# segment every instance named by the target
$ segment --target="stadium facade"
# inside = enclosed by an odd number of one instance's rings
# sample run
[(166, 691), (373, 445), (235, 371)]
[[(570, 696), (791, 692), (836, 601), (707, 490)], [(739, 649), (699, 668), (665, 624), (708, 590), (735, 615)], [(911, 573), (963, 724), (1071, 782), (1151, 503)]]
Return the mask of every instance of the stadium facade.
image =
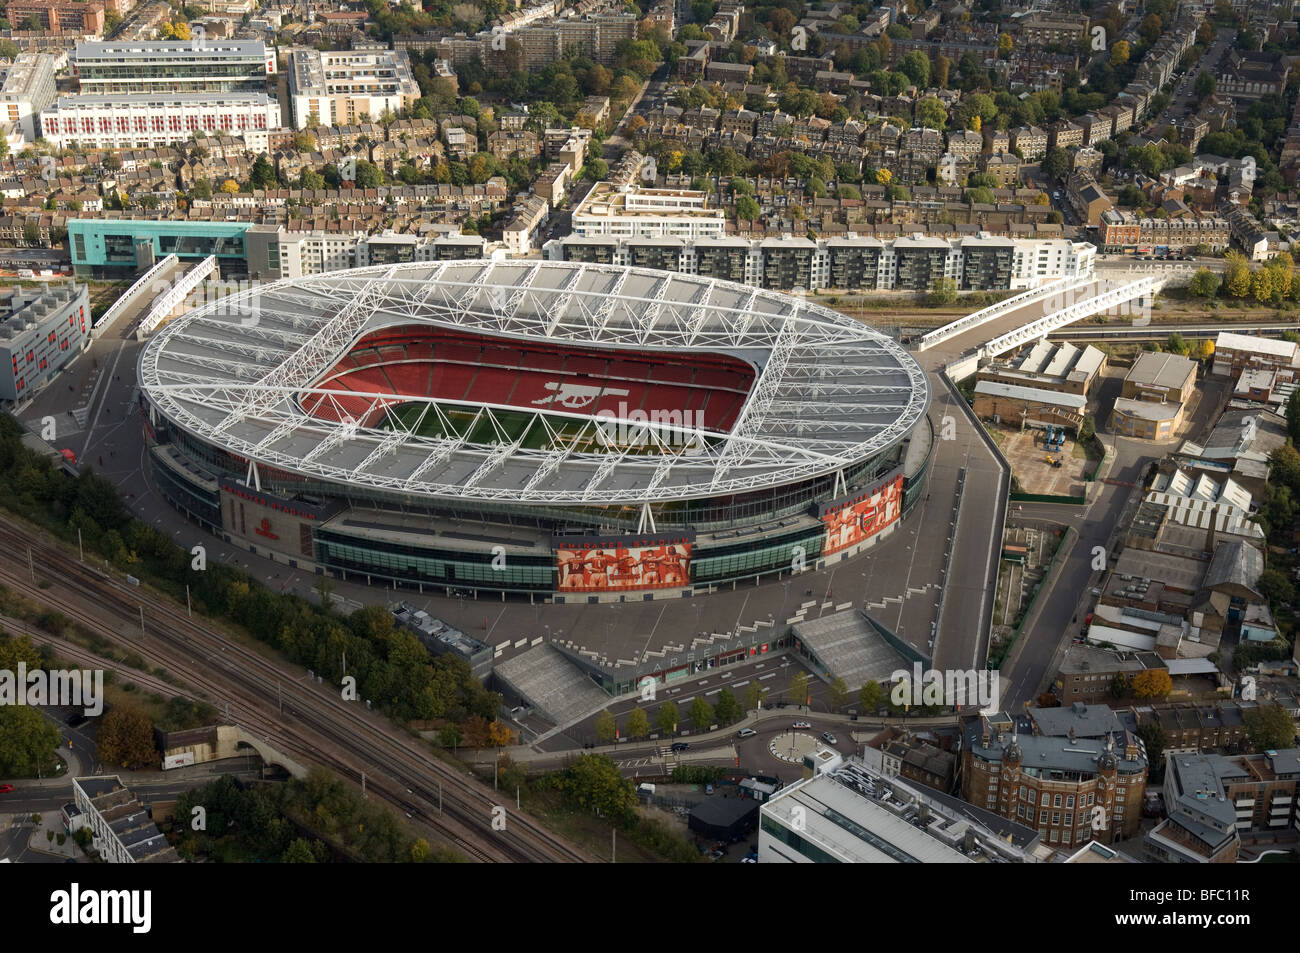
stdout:
[(729, 282), (626, 267), (563, 262), (468, 260), (390, 265), (281, 280), (193, 309), (164, 326), (141, 353), (139, 375), (153, 474), (163, 495), (185, 514), (228, 541), (302, 570), (424, 592), (484, 590), (559, 602), (622, 601), (694, 595), (724, 585), (810, 569), (850, 556), (888, 536), (921, 495), (932, 445), (927, 375), (895, 341), (846, 316), (798, 298)]

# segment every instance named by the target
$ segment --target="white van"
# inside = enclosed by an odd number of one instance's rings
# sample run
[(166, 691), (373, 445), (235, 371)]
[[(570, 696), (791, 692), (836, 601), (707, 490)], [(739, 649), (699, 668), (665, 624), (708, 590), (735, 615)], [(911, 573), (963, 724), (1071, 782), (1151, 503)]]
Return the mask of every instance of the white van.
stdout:
[(638, 794), (653, 796), (656, 790), (656, 785), (652, 783), (640, 783), (637, 787)]

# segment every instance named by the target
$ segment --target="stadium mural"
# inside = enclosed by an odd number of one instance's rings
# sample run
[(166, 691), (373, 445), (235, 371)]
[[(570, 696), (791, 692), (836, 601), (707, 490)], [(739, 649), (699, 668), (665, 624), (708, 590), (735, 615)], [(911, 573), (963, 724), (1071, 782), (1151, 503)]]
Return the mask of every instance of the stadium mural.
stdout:
[(598, 592), (646, 590), (689, 586), (690, 568), (694, 539), (693, 534), (674, 534), (603, 537), (565, 537), (553, 539), (558, 577), (558, 589), (562, 592)]
[(823, 549), (823, 556), (831, 555), (866, 541), (897, 520), (901, 512), (903, 479), (901, 471), (896, 471), (867, 491), (824, 505), (821, 517), (826, 533)]

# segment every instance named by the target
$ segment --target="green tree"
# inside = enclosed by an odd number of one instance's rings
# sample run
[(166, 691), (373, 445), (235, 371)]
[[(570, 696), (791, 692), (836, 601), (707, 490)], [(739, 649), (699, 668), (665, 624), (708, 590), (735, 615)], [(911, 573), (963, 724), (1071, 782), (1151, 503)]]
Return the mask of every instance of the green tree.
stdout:
[(1170, 334), (1165, 345), (1165, 351), (1169, 353), (1181, 356), (1185, 356), (1190, 352), (1190, 347), (1179, 331), (1175, 331)]
[(707, 730), (714, 722), (714, 713), (712, 707), (703, 696), (698, 696), (692, 701), (689, 711), (690, 720), (696, 732)]
[(660, 707), (656, 721), (659, 732), (664, 735), (671, 735), (676, 732), (680, 720), (678, 707), (673, 701), (667, 701)]
[(1040, 167), (1043, 173), (1049, 176), (1054, 180), (1060, 180), (1068, 173), (1070, 165), (1069, 155), (1063, 149), (1054, 147), (1049, 149), (1041, 162)]
[(846, 684), (843, 679), (837, 676), (830, 683), (827, 689), (827, 701), (830, 712), (838, 712), (844, 705), (848, 695), (848, 689)]
[(623, 777), (614, 762), (604, 755), (583, 754), (562, 770), (556, 780), (557, 786), (569, 804), (578, 809), (626, 823), (634, 819), (637, 800), (634, 785)]
[(933, 281), (929, 297), (930, 304), (938, 306), (951, 305), (957, 300), (957, 287), (955, 278), (939, 277)]
[(602, 710), (596, 717), (594, 726), (597, 739), (604, 744), (614, 743), (616, 736), (616, 722), (614, 716), (607, 710)]
[(306, 839), (296, 838), (285, 851), (281, 859), (283, 863), (315, 863), (316, 859), (310, 843)]
[(754, 680), (746, 687), (744, 699), (744, 706), (747, 711), (757, 710), (766, 697), (766, 691), (758, 681)]
[(254, 189), (266, 190), (278, 188), (278, 181), (275, 171), (265, 155), (260, 155), (255, 159), (250, 172), (250, 183)]
[(868, 680), (861, 688), (859, 692), (859, 706), (862, 712), (869, 714), (876, 711), (884, 697), (884, 690), (876, 680)]
[(929, 96), (917, 103), (915, 110), (916, 121), (921, 127), (943, 130), (947, 124), (948, 114), (942, 103), (937, 97)]
[(757, 202), (750, 196), (744, 195), (737, 198), (735, 206), (738, 219), (745, 221), (754, 221), (760, 216), (760, 208)]
[(1246, 711), (1244, 715), (1245, 728), (1249, 739), (1255, 751), (1273, 750), (1291, 747), (1294, 743), (1295, 727), (1285, 709), (1277, 704), (1267, 703)]
[(1216, 80), (1212, 74), (1203, 71), (1199, 73), (1194, 82), (1193, 91), (1198, 101), (1206, 99), (1215, 92), (1217, 84)]
[(1296, 594), (1294, 587), (1288, 579), (1286, 574), (1274, 568), (1263, 570), (1256, 584), (1258, 591), (1274, 606), (1294, 603)]
[(1121, 673), (1116, 673), (1112, 678), (1109, 689), (1110, 695), (1116, 699), (1123, 699), (1129, 694), (1130, 688), (1128, 679)]
[(648, 717), (641, 707), (636, 707), (629, 713), (626, 725), (626, 733), (629, 738), (636, 739), (641, 739), (648, 736), (650, 728)]
[(731, 690), (724, 687), (720, 692), (715, 707), (715, 716), (718, 723), (725, 726), (733, 723), (741, 718), (743, 714), (741, 707)]
[(1300, 389), (1296, 389), (1288, 399), (1286, 407), (1286, 415), (1288, 431), (1291, 438), (1295, 443), (1300, 444)]
[(912, 83), (922, 89), (929, 87), (930, 83), (931, 63), (925, 53), (917, 50), (913, 50), (904, 55), (898, 64), (898, 70), (906, 75)]
[(1220, 285), (1220, 278), (1206, 267), (1200, 267), (1189, 282), (1189, 293), (1196, 297), (1208, 299), (1214, 297), (1218, 292)]
[(0, 705), (0, 777), (11, 777), (36, 773), (38, 768), (47, 768), (61, 742), (61, 738), (57, 727), (44, 716), (39, 708), (25, 705)]
[(801, 706), (807, 704), (808, 698), (808, 677), (806, 672), (798, 671), (792, 678), (786, 694), (789, 701)]
[(1137, 733), (1142, 740), (1146, 751), (1148, 763), (1150, 780), (1157, 781), (1163, 776), (1164, 764), (1164, 751), (1168, 744), (1168, 736), (1156, 721), (1148, 721), (1139, 726)]

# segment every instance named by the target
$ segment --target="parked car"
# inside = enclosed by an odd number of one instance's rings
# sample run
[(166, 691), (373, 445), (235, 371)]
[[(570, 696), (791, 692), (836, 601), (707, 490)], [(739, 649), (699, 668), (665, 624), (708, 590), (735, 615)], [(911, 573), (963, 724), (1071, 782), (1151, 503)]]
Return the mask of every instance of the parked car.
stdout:
[(14, 787), (10, 784), (0, 784), (0, 793), (10, 793), (14, 791)]
[(714, 785), (710, 783), (706, 784), (705, 791), (705, 795), (712, 795), (714, 792)]

